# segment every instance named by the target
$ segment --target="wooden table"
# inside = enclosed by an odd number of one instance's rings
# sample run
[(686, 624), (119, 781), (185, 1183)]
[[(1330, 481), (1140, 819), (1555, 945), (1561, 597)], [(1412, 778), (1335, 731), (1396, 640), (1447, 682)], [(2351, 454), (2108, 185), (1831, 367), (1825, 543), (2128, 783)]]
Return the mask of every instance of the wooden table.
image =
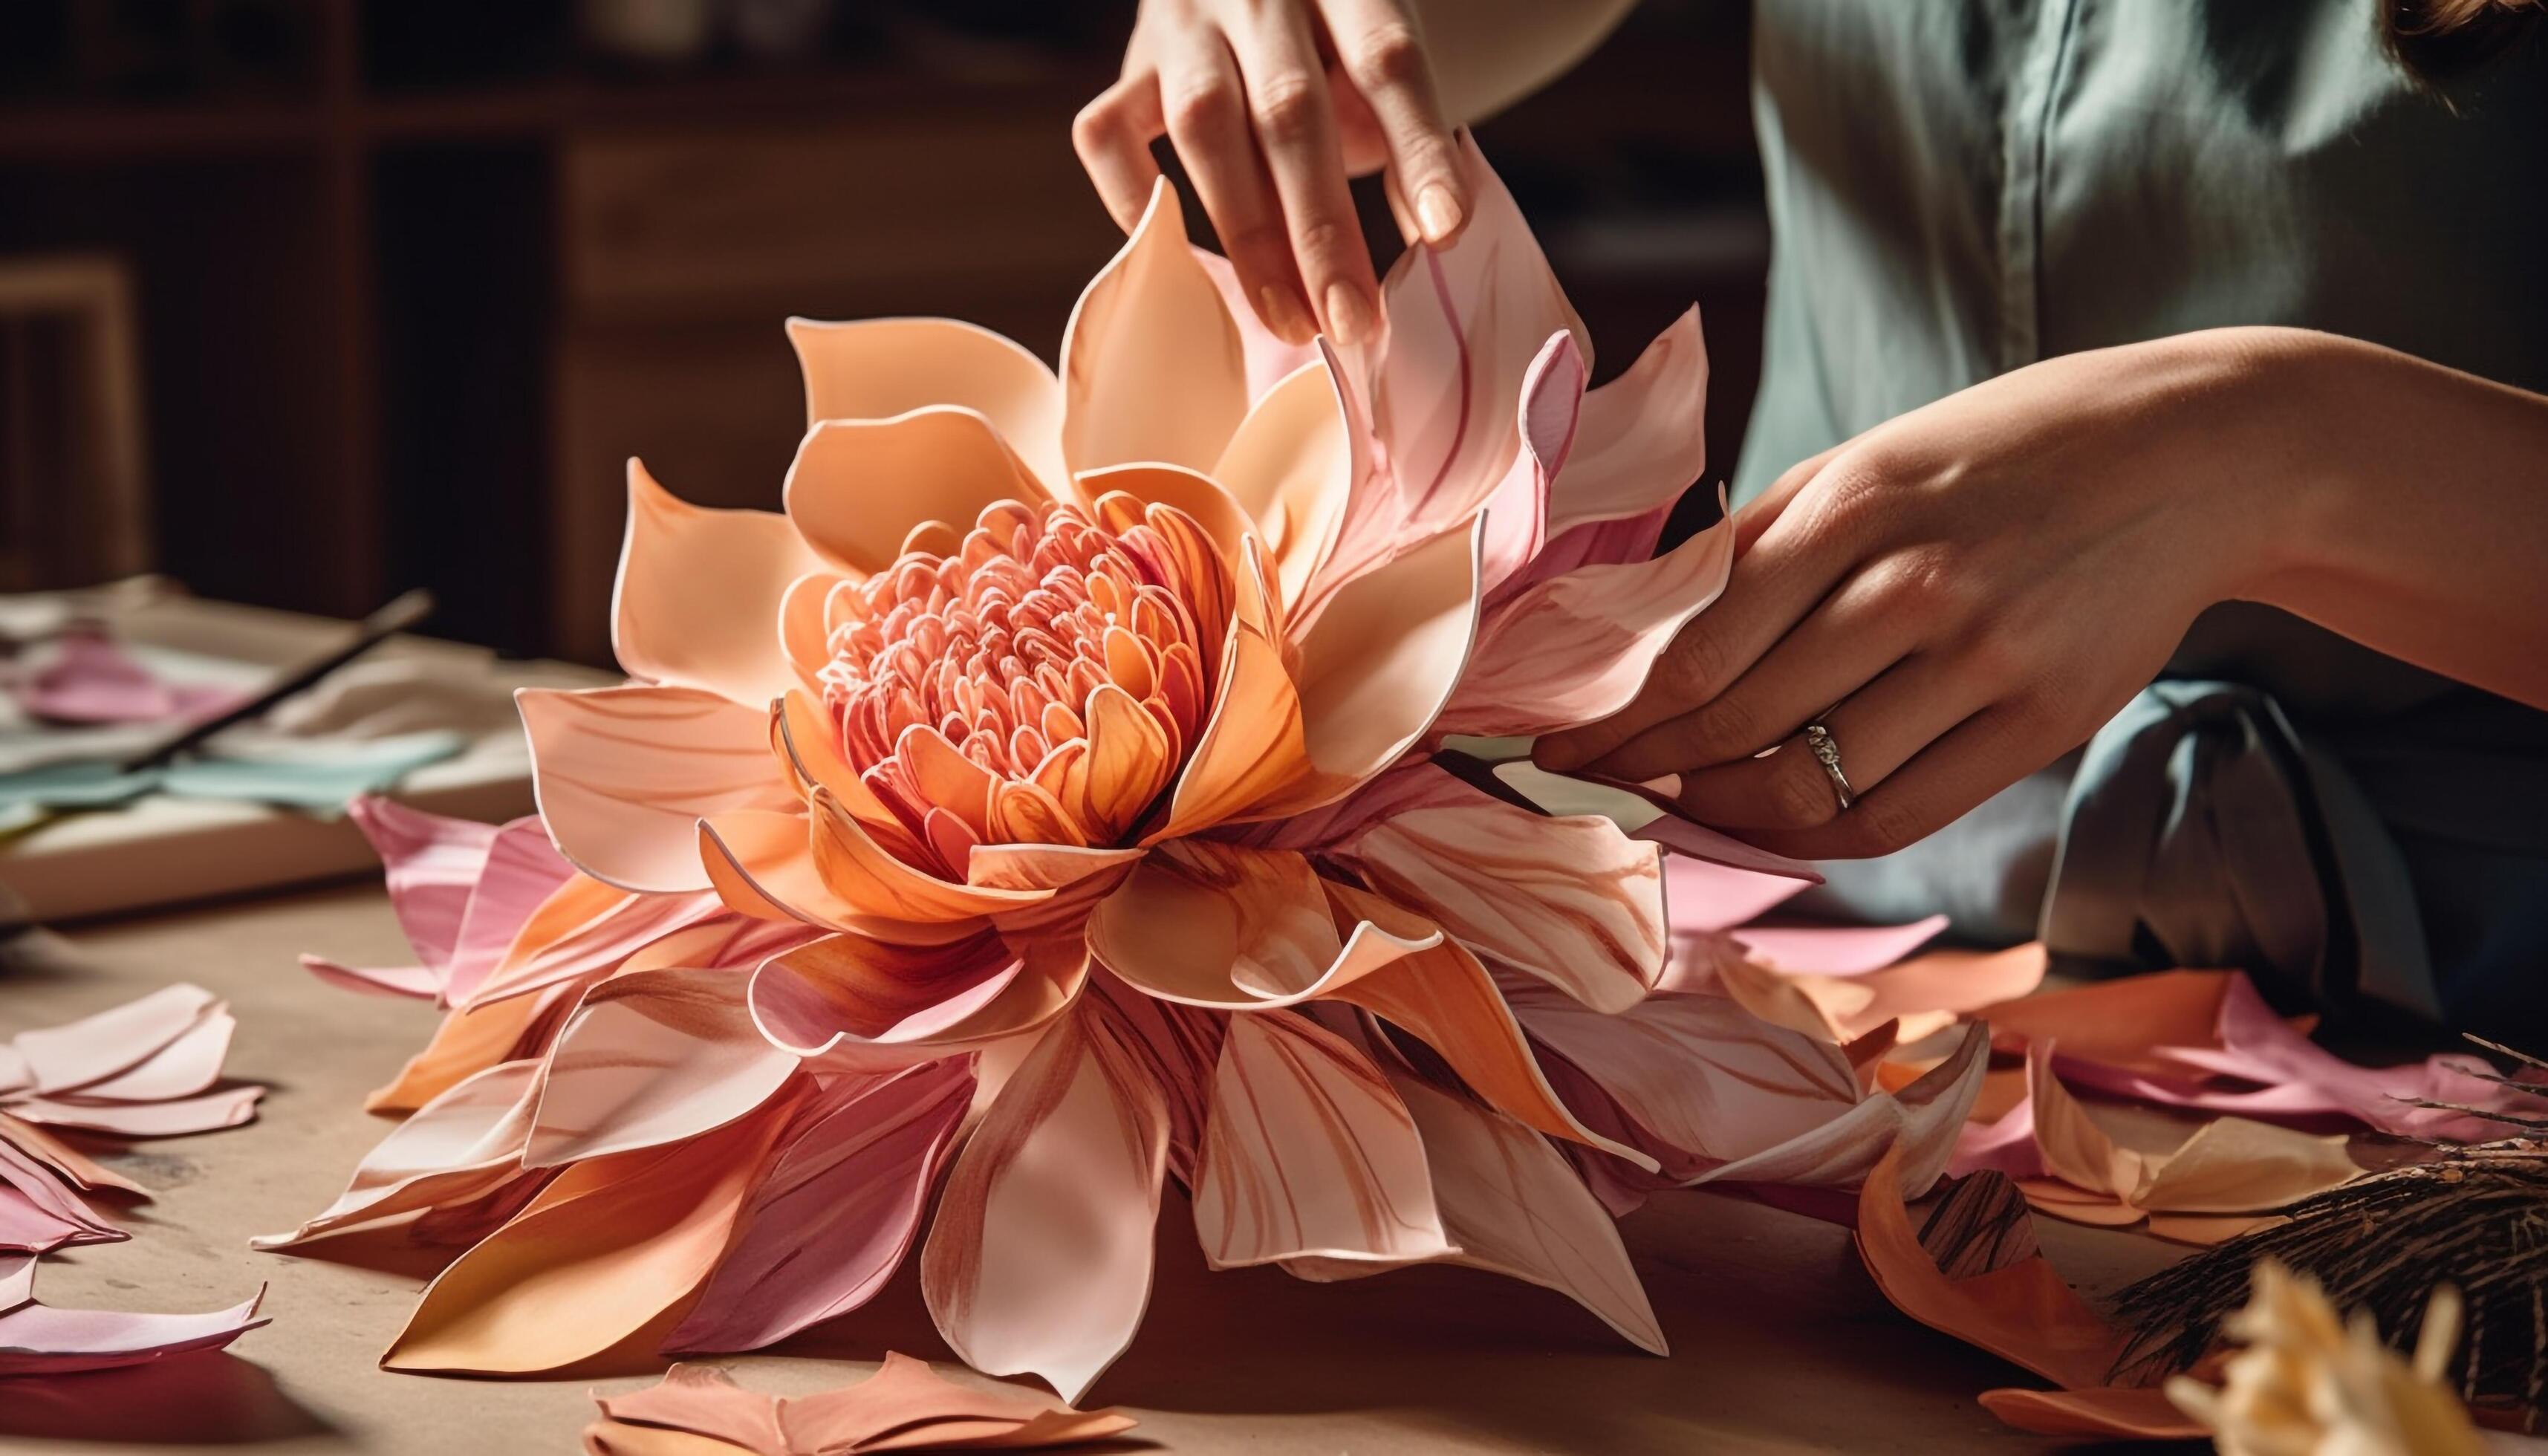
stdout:
[[(1639, 1354), (1561, 1297), (1472, 1271), (1427, 1267), (1340, 1285), (1310, 1286), (1270, 1268), (1215, 1274), (1204, 1269), (1180, 1201), (1162, 1211), (1158, 1283), (1139, 1339), (1093, 1395), (1138, 1413), (1139, 1436), (1179, 1452), (1845, 1452), (2035, 1450), (2045, 1444), (1999, 1426), (1972, 1397), (2027, 1376), (1897, 1316), (1859, 1267), (1844, 1230), (1725, 1196), (1671, 1193), (1626, 1222), (1627, 1240), (1675, 1351), (1669, 1360)], [(371, 1268), (250, 1251), (249, 1235), (288, 1228), (326, 1204), (387, 1124), (359, 1111), (359, 1098), (424, 1041), (434, 1016), (422, 1005), (357, 996), (318, 984), (294, 962), (304, 950), (375, 964), (409, 956), (381, 892), (354, 886), (92, 927), (70, 935), (60, 961), (0, 973), (0, 1035), (101, 1009), (171, 981), (194, 980), (229, 998), (241, 1024), (228, 1068), (274, 1088), (257, 1122), (236, 1131), (152, 1142), (108, 1159), (160, 1193), (128, 1221), (135, 1238), (46, 1260), (39, 1291), (55, 1303), (168, 1312), (223, 1308), (266, 1281), (271, 1324), (240, 1339), (231, 1352), (128, 1371), (0, 1382), (0, 1452), (178, 1450), (152, 1442), (220, 1443), (232, 1452), (571, 1453), (593, 1409), (585, 1392), (651, 1384), (650, 1370), (542, 1381), (457, 1380), (387, 1374), (374, 1363), (411, 1310), (429, 1266)], [(794, 1393), (856, 1380), (888, 1348), (946, 1362), (908, 1269), (871, 1307), (768, 1353), (723, 1362), (747, 1385)], [(2170, 1257), (2150, 1240), (2046, 1223), (2048, 1251), (2094, 1294)]]

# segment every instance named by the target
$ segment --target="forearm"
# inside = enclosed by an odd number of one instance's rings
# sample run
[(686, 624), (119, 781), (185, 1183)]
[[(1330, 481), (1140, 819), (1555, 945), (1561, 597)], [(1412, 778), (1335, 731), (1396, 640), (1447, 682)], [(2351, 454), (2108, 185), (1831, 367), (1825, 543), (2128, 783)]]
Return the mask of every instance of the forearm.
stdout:
[(1445, 113), (1454, 124), (1464, 125), (1484, 119), (1543, 87), (1575, 65), (1605, 38), (1634, 6), (1635, 0), (1418, 0), (1417, 10)]
[(2290, 391), (2292, 427), (2307, 432), (2313, 464), (2287, 499), (2286, 528), (2246, 594), (2280, 607), (2382, 652), (2535, 706), (2548, 707), (2548, 399), (2357, 341), (2290, 330), (2239, 330), (2252, 336), (2265, 388)]

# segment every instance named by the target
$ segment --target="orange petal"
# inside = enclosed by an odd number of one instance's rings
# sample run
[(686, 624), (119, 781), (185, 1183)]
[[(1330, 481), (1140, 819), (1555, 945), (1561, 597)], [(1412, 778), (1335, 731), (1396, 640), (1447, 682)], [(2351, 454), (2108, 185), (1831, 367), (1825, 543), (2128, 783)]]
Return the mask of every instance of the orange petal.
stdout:
[(1167, 785), (1177, 767), (1163, 731), (1134, 697), (1111, 683), (1103, 683), (1088, 695), (1084, 710), (1088, 726), (1084, 807), (1079, 815), (1096, 841), (1112, 842), (1137, 821)]
[(659, 486), (638, 461), (629, 461), (629, 520), (614, 592), (613, 646), (620, 667), (638, 679), (714, 692), (747, 706), (763, 706), (794, 684), (797, 677), (778, 636), (780, 600), (793, 582), (822, 565), (784, 516), (764, 511), (708, 509), (682, 502)]
[(768, 710), (693, 688), (634, 686), (574, 691), (525, 687), (514, 695), (530, 745), (538, 807), (562, 855), (587, 874), (631, 891), (670, 893), (707, 889), (709, 880), (697, 853), (695, 823), (700, 817), (737, 808), (780, 809), (795, 801), (789, 785), (768, 754)]
[(2028, 1069), (2036, 1138), (2046, 1168), (2058, 1178), (2087, 1193), (2134, 1203), (2150, 1170), (2141, 1154), (2120, 1146), (2098, 1127), (2051, 1071), (2052, 1043), (2041, 1040), (2029, 1048)]
[(1335, 543), (1353, 484), (1363, 477), (1362, 435), (1349, 427), (1342, 386), (1323, 355), (1287, 376), (1256, 400), (1211, 472), (1250, 519), (1274, 556), (1281, 598), (1287, 605), (1306, 602), (1313, 577)]
[(2126, 1069), (2183, 1076), (2183, 1066), (2148, 1055), (2149, 1048), (2160, 1046), (2215, 1046), (2223, 997), (2235, 971), (2174, 970), (2098, 981), (2038, 993), (1983, 1009), (1979, 1016), (1992, 1025), (1995, 1043), (2003, 1049), (2023, 1049), (2031, 1040), (2058, 1039), (2066, 1055)]
[(981, 413), (1042, 479), (1058, 486), (1065, 478), (1059, 460), (1060, 388), (1050, 369), (1030, 350), (990, 330), (958, 320), (925, 318), (876, 318), (847, 322), (824, 322), (790, 318), (786, 327), (804, 375), (808, 426), (826, 419), (875, 419), (942, 403), (966, 407)]
[(851, 579), (832, 572), (819, 570), (800, 577), (788, 586), (780, 604), (780, 646), (799, 677), (793, 691), (812, 685), (818, 673), (829, 661), (828, 599), (834, 590)]
[(802, 689), (791, 689), (782, 699), (773, 721), (773, 747), (795, 779), (801, 795), (818, 785), (829, 792), (891, 852), (902, 858), (916, 859), (921, 852), (898, 816), (886, 806), (843, 755), (832, 718), (813, 695)]
[(2018, 1388), (1985, 1391), (1977, 1398), (1982, 1407), (2008, 1425), (2039, 1435), (2107, 1441), (2193, 1441), (2212, 1434), (2208, 1426), (2179, 1410), (2160, 1388), (2099, 1387), (2072, 1391), (2042, 1391)]
[(1073, 310), (1062, 344), (1063, 455), (1072, 472), (1128, 463), (1160, 462), (1205, 471), (1219, 459), (1247, 408), (1242, 342), (1217, 289), (1189, 249), (1175, 190), (1162, 178), (1127, 244), (1092, 281)]
[(922, 1292), (940, 1330), (959, 1357), (987, 1375), (1034, 1373), (1075, 1402), (1129, 1343), (1149, 1298), (1155, 1221), (1166, 1162), (1168, 1119), (1161, 1091), (1094, 1011), (1084, 1008), (1051, 1024), (1002, 1090), (955, 1163), (922, 1258)]
[(1971, 1279), (1950, 1280), (1923, 1246), (1909, 1222), (1897, 1173), (1902, 1154), (1897, 1148), (1880, 1159), (1861, 1190), (1856, 1239), (1865, 1265), (1888, 1300), (1912, 1319), (1999, 1356), (2068, 1389), (2103, 1387), (2121, 1349), (2121, 1338), (2039, 1254)]
[(704, 1279), (724, 1250), (738, 1211), (788, 1119), (784, 1100), (740, 1123), (666, 1149), (650, 1149), (585, 1162), (561, 1174), (521, 1214), (460, 1257), (432, 1282), (410, 1321), (381, 1362), (386, 1369), (415, 1372), (517, 1374), (552, 1370), (600, 1353), (664, 1316)]
[(413, 1055), (391, 1082), (367, 1096), (364, 1110), (375, 1113), (411, 1113), (471, 1077), (510, 1059), (547, 1008), (541, 997), (524, 996), (454, 1010), (445, 1016), (425, 1047)]
[(1153, 462), (1106, 467), (1083, 472), (1074, 479), (1083, 500), (1093, 503), (1118, 494), (1144, 506), (1163, 505), (1178, 510), (1195, 522), (1221, 551), (1223, 566), (1234, 575), (1244, 560), (1243, 540), (1256, 529), (1248, 513), (1219, 482), (1197, 470)]
[(1424, 1143), (1407, 1108), (1382, 1072), (1345, 1042), (1292, 1012), (1242, 1013), (1231, 1018), (1218, 1060), (1192, 1196), (1197, 1230), (1208, 1265), (1224, 1269), (1307, 1256), (1381, 1261), (1420, 1260), (1453, 1252), (1435, 1208)]
[(915, 724), (905, 730), (896, 741), (895, 755), (915, 779), (921, 799), (933, 807), (946, 810), (962, 822), (977, 842), (989, 837), (988, 821), (994, 777), (988, 771), (964, 756), (934, 726)]
[[(1211, 715), (1176, 783), (1167, 821), (1143, 840), (1151, 844), (1196, 833), (1298, 786), (1311, 772), (1301, 701), (1278, 644), (1242, 610), (1232, 612), (1221, 654), (1221, 670)], [(1253, 584), (1252, 570), (1239, 581)]]
[(804, 436), (785, 478), (785, 516), (815, 551), (839, 566), (864, 575), (882, 571), (900, 555), (906, 538), (920, 522), (971, 523), (986, 506), (1005, 500), (1032, 502), (1049, 499), (1043, 485), (982, 415), (961, 408), (939, 406), (884, 419), (819, 421)]

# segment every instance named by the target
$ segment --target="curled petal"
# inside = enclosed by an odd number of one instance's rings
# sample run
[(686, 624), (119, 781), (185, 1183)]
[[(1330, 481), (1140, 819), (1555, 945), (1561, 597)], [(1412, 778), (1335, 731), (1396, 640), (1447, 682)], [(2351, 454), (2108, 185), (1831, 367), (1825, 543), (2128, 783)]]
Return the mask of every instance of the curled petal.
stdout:
[(985, 418), (968, 409), (938, 406), (883, 419), (826, 419), (813, 424), (801, 441), (783, 487), (786, 517), (814, 550), (841, 568), (863, 575), (883, 571), (898, 558), (914, 528), (932, 520), (960, 528), (973, 522), (985, 507), (1003, 500), (1034, 502), (1047, 498), (1046, 488)]
[(1075, 938), (1049, 937), (1031, 942), (1022, 953), (988, 932), (973, 938), (939, 948), (901, 948), (857, 935), (830, 938), (774, 958), (755, 973), (750, 991), (752, 1013), (765, 1038), (793, 1053), (831, 1065), (886, 1071), (1041, 1029), (1069, 1006), (1086, 980), (1087, 951)]
[(1301, 697), (1285, 665), (1283, 648), (1266, 630), (1262, 600), (1265, 586), (1257, 562), (1238, 578), (1240, 605), (1229, 617), (1211, 715), (1175, 784), (1166, 821), (1143, 838), (1146, 845), (1196, 834), (1253, 806), (1293, 791), (1312, 776)]
[(1086, 1004), (1048, 1026), (992, 1105), (955, 1163), (923, 1255), (922, 1290), (937, 1326), (959, 1357), (987, 1375), (1034, 1373), (1074, 1403), (1129, 1343), (1146, 1306), (1152, 1275), (1152, 1240), (1166, 1161), (1168, 1116), (1156, 1084), (1142, 1076), (1111, 1027)]
[(784, 516), (764, 511), (708, 509), (682, 502), (659, 486), (639, 462), (629, 464), (630, 516), (614, 590), (613, 646), (619, 665), (632, 676), (666, 685), (699, 688), (749, 706), (764, 706), (797, 682), (777, 631), (780, 602), (792, 582), (822, 565)]
[(1707, 362), (1697, 308), (1693, 306), (1652, 341), (1625, 374), (1585, 396), (1576, 443), (1549, 502), (1549, 531), (1553, 538), (1587, 524), (1637, 517), (1671, 506), (1705, 471), (1704, 413)]
[(1487, 503), (1482, 559), (1482, 583), (1491, 603), (1518, 581), (1541, 553), (1550, 534), (1551, 486), (1569, 458), (1578, 429), (1587, 380), (1586, 363), (1571, 333), (1554, 333), (1524, 375), (1518, 424), (1518, 449)]
[(1235, 1015), (1222, 1044), (1194, 1185), (1194, 1215), (1206, 1261), (1217, 1269), (1302, 1257), (1398, 1261), (1432, 1258), (1453, 1251), (1435, 1208), (1425, 1146), (1412, 1118), (1383, 1073), (1351, 1046), (1292, 1012)]
[(1715, 600), (1731, 572), (1734, 526), (1727, 520), (1650, 562), (1590, 566), (1538, 583), (1489, 611), (1480, 627), (1468, 673), (1441, 718), (1441, 731), (1482, 736), (1532, 735), (1595, 721), (1624, 706), (1643, 684), (1656, 657), (1686, 621)]
[(1085, 934), (1097, 958), (1136, 988), (1159, 998), (1218, 1010), (1293, 1004), (1323, 984), (1343, 949), (1320, 880), (1306, 857), (1296, 852), (1257, 850), (1207, 841), (1174, 841), (1153, 851), (1091, 915)]
[(934, 405), (963, 406), (981, 414), (1044, 481), (1057, 485), (1066, 478), (1059, 464), (1060, 387), (1051, 370), (1030, 350), (995, 332), (957, 319), (903, 318), (833, 322), (789, 318), (787, 328), (804, 376), (808, 427), (823, 420), (884, 418)]
[(529, 1058), (497, 1064), (462, 1080), (391, 1130), (358, 1164), (347, 1189), (332, 1205), (289, 1233), (250, 1240), (259, 1249), (281, 1249), (348, 1228), (427, 1208), (460, 1203), (492, 1191), (519, 1172), (519, 1158), (528, 1139), (543, 1062)]
[(592, 876), (627, 890), (662, 893), (706, 890), (710, 884), (697, 851), (696, 820), (733, 808), (780, 809), (794, 804), (794, 793), (768, 750), (768, 713), (698, 689), (635, 686), (572, 691), (526, 688), (515, 694), (532, 751), (534, 785), (543, 819), (566, 859)]
[(1248, 406), (1243, 343), (1219, 291), (1188, 245), (1174, 189), (1161, 179), (1128, 243), (1085, 289), (1067, 324), (1062, 349), (1063, 419), (1062, 454), (1073, 473), (1122, 463), (1158, 462), (1207, 471), (1220, 456)]

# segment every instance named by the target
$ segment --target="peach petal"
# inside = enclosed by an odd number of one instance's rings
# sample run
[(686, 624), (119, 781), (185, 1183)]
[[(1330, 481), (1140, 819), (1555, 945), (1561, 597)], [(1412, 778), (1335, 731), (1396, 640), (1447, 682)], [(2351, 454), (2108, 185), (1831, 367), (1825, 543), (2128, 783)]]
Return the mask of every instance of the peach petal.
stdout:
[(1297, 678), (1305, 748), (1313, 773), (1270, 797), (1239, 811), (1238, 817), (1288, 817), (1338, 799), (1392, 765), (1420, 741), (1459, 692), (1478, 628), (1482, 524), (1476, 523), (1437, 537), (1338, 591), (1302, 641)]
[(712, 509), (690, 505), (670, 495), (633, 458), (629, 464), (630, 516), (614, 589), (613, 644), (618, 663), (632, 676), (662, 684), (702, 689), (749, 706), (761, 707), (795, 683), (795, 676), (775, 630), (781, 599), (794, 581), (822, 565), (784, 516), (765, 511)]
[(411, 1319), (382, 1360), (385, 1369), (410, 1372), (523, 1374), (553, 1370), (598, 1354), (652, 1322), (699, 1285), (723, 1254), (740, 1209), (788, 1119), (783, 1101), (741, 1122), (684, 1142), (582, 1162), (553, 1180), (521, 1214), (464, 1253), (430, 1284)]
[(1013, 950), (997, 937), (984, 934), (935, 950), (891, 947), (862, 936), (837, 937), (774, 958), (756, 972), (749, 993), (755, 1021), (772, 1043), (826, 1066), (885, 1071), (1041, 1030), (1072, 1005), (1086, 979), (1087, 950), (1075, 938), (1046, 937)]
[(928, 318), (894, 318), (833, 322), (790, 318), (786, 327), (804, 375), (808, 426), (827, 419), (879, 419), (940, 404), (967, 407), (983, 415), (1041, 479), (1057, 486), (1066, 478), (1060, 464), (1061, 391), (1052, 371), (1034, 352), (995, 332), (961, 320)]
[(522, 1054), (524, 1045), (548, 1009), (544, 996), (521, 996), (478, 1006), (457, 1008), (443, 1018), (425, 1046), (412, 1056), (390, 1082), (367, 1096), (363, 1108), (372, 1113), (412, 1113), (469, 1078)]
[(801, 796), (817, 786), (826, 790), (892, 852), (903, 858), (917, 859), (919, 846), (899, 819), (845, 758), (832, 719), (815, 697), (802, 689), (791, 689), (781, 700), (772, 722), (773, 748), (792, 775)]
[(737, 1121), (763, 1105), (797, 1072), (798, 1059), (758, 1035), (744, 996), (747, 980), (730, 969), (669, 967), (621, 974), (590, 991), (551, 1049), (521, 1165), (528, 1169), (550, 1168), (686, 1139)]
[(1435, 1208), (1426, 1148), (1412, 1118), (1386, 1076), (1353, 1046), (1294, 1013), (1280, 1011), (1234, 1015), (1221, 1047), (1193, 1189), (1193, 1211), (1206, 1262), (1218, 1269), (1306, 1257), (1393, 1262), (1425, 1259), (1454, 1252)]
[(357, 1165), (346, 1191), (329, 1207), (289, 1233), (256, 1237), (250, 1243), (259, 1249), (283, 1249), (347, 1228), (477, 1197), (492, 1191), (519, 1173), (519, 1158), (529, 1133), (543, 1062), (529, 1058), (497, 1064), (462, 1080), (392, 1129)]
[[(1142, 858), (1146, 851), (1137, 848), (1084, 847), (1043, 842), (1016, 842), (978, 846), (973, 853), (970, 873), (971, 882), (986, 888), (1063, 890), (1083, 886), (1092, 880), (1107, 879)], [(1011, 789), (1032, 789), (1032, 785), (1010, 785)]]
[(781, 648), (799, 679), (790, 692), (813, 686), (820, 670), (829, 663), (829, 603), (832, 592), (852, 580), (833, 572), (819, 571), (803, 575), (790, 584), (780, 600), (779, 625)]
[(1113, 840), (1133, 824), (1167, 785), (1177, 767), (1166, 738), (1155, 721), (1135, 698), (1110, 682), (1089, 693), (1084, 708), (1089, 725), (1084, 817), (1094, 839)]
[(1166, 506), (1182, 512), (1193, 521), (1220, 550), (1223, 568), (1233, 575), (1241, 570), (1246, 555), (1243, 540), (1257, 529), (1246, 510), (1219, 481), (1191, 468), (1151, 463), (1105, 467), (1080, 473), (1074, 480), (1084, 499), (1100, 510), (1113, 497), (1145, 508), (1140, 512), (1122, 512), (1119, 517), (1127, 527), (1143, 519), (1149, 506)]
[(1231, 264), (1226, 258), (1195, 245), (1192, 254), (1222, 295), (1225, 308), (1241, 336), (1248, 400), (1259, 403), (1279, 382), (1319, 357), (1324, 346), (1322, 339), (1295, 344), (1276, 335), (1257, 318)]
[(1296, 852), (1255, 850), (1208, 841), (1182, 840), (1157, 847), (1091, 914), (1086, 933), (1093, 955), (1119, 976), (1149, 995), (1190, 1005), (1229, 1009), (1291, 1004), (1314, 992), (1343, 951), (1320, 878), (1306, 857)]
[(1061, 352), (1063, 393), (1062, 455), (1073, 473), (1122, 463), (1158, 462), (1205, 471), (1218, 460), (1248, 405), (1241, 337), (1215, 285), (1188, 245), (1175, 190), (1161, 178), (1129, 241), (1085, 289), (1067, 323)]
[(1035, 501), (1047, 499), (1045, 487), (981, 414), (957, 407), (938, 407), (875, 420), (827, 419), (812, 425), (800, 444), (783, 486), (786, 517), (813, 550), (839, 567), (863, 574), (880, 573), (895, 563), (912, 528), (924, 522), (973, 521), (985, 507), (1004, 500)]
[(1642, 686), (1656, 657), (1686, 621), (1717, 599), (1731, 571), (1734, 541), (1730, 520), (1700, 533), (1665, 555), (1646, 562), (1590, 566), (1537, 583), (1490, 611), (1479, 628), (1467, 675), (1440, 718), (1439, 731), (1486, 737), (1531, 735), (1601, 719), (1626, 704)]
[(960, 820), (976, 843), (989, 836), (988, 822), (991, 794), (996, 781), (991, 773), (959, 752), (937, 727), (915, 724), (897, 738), (894, 755), (911, 774), (921, 796), (934, 810), (944, 810)]
[(1287, 603), (1307, 602), (1313, 579), (1334, 545), (1353, 486), (1368, 469), (1363, 436), (1350, 428), (1342, 383), (1329, 356), (1323, 350), (1258, 397), (1211, 472), (1249, 518), (1275, 557), (1281, 599)]
[(1074, 1403), (1128, 1345), (1146, 1307), (1152, 1276), (1152, 1242), (1166, 1161), (1168, 1117), (1160, 1092), (1105, 1021), (1085, 1007), (1049, 1026), (993, 1103), (956, 1161), (922, 1257), (922, 1291), (937, 1326), (958, 1356), (987, 1375), (1034, 1373)]
[(704, 890), (709, 882), (696, 851), (696, 819), (734, 808), (779, 809), (795, 798), (767, 749), (768, 713), (692, 688), (636, 686), (571, 691), (526, 687), (515, 694), (532, 754), (534, 784), (542, 817), (565, 859), (594, 878), (633, 891), (664, 893)]

